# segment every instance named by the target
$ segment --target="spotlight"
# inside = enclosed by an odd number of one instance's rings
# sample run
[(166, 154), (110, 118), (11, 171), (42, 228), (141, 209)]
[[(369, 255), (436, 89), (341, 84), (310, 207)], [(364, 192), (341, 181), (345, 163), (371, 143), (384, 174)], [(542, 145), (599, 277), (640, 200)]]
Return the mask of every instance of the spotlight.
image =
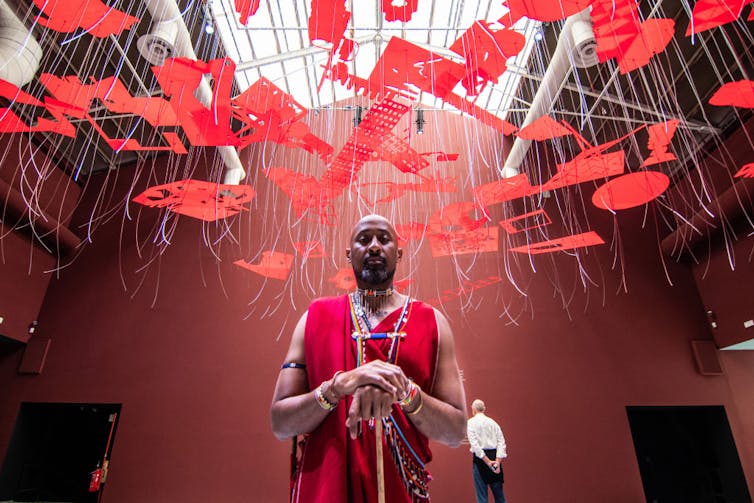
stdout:
[(355, 109), (353, 121), (354, 127), (356, 127), (361, 123), (364, 107), (357, 105)]
[(416, 133), (419, 134), (423, 134), (423, 127), (426, 122), (424, 118), (423, 110), (421, 108), (417, 108), (419, 109), (416, 109), (416, 117), (415, 121), (416, 127)]

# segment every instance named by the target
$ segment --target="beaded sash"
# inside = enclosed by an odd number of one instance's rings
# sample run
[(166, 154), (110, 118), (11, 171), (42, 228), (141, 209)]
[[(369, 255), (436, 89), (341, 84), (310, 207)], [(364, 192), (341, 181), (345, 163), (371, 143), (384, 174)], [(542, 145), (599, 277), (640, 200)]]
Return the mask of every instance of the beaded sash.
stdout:
[[(414, 503), (429, 501), (428, 484), (431, 478), (423, 462), (406, 439), (392, 414), (388, 417), (382, 419), (384, 436), (405, 488)], [(352, 293), (349, 297), (349, 305), (354, 331), (351, 338), (357, 343), (357, 367), (365, 364), (365, 357), (364, 344), (371, 339), (387, 339), (391, 341), (387, 359), (388, 363), (397, 364), (401, 340), (407, 336), (401, 330), (409, 319), (412, 302), (408, 296), (392, 332), (373, 333), (367, 316), (356, 295)], [(373, 419), (369, 425), (373, 428)]]

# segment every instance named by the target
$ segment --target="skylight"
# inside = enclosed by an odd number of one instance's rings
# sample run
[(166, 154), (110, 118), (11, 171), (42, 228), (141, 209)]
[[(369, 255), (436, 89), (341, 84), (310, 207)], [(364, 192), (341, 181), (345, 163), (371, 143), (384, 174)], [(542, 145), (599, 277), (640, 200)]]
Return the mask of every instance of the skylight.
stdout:
[[(227, 53), (237, 64), (236, 78), (239, 88), (243, 91), (263, 76), (294, 97), (297, 102), (309, 109), (329, 107), (336, 102), (354, 96), (353, 90), (323, 78), (323, 67), (327, 64), (329, 47), (317, 47), (309, 41), (308, 20), (311, 12), (309, 0), (270, 1), (262, 2), (256, 14), (250, 17), (246, 27), (241, 24), (232, 0), (209, 0), (209, 6)], [(399, 37), (457, 62), (463, 62), (463, 58), (448, 49), (476, 20), (494, 21), (502, 17), (508, 10), (497, 0), (473, 2), (420, 1), (409, 22), (385, 22), (380, 0), (359, 0), (350, 4), (351, 18), (346, 36), (358, 44), (356, 55), (349, 63), (349, 71), (359, 77), (367, 79), (391, 38)], [(519, 85), (520, 72), (506, 71), (494, 85), (488, 85), (476, 98), (475, 103), (501, 118), (505, 118)], [(535, 44), (535, 35), (540, 29), (541, 23), (523, 18), (513, 28), (526, 36), (526, 46), (516, 57), (508, 61), (509, 68), (525, 68)], [(428, 109), (452, 108), (428, 93), (422, 93), (421, 102)], [(465, 97), (465, 90), (459, 83), (454, 92)]]

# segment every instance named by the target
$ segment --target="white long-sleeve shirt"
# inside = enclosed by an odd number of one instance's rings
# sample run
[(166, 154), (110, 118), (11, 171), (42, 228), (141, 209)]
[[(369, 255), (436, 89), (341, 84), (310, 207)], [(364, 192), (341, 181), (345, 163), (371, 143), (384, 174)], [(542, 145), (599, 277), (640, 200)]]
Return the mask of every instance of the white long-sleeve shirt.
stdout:
[(484, 449), (496, 449), (496, 458), (503, 458), (507, 457), (506, 446), (505, 440), (500, 426), (492, 419), (479, 412), (467, 421), (467, 435), (470, 445), (470, 451), (477, 457), (482, 458), (485, 456)]

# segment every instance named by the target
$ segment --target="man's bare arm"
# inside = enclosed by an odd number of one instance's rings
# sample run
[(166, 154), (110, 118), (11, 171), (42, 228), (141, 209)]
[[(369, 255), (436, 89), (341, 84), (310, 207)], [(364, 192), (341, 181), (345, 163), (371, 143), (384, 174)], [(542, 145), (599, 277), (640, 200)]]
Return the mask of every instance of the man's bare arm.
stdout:
[[(278, 376), (270, 411), (273, 434), (280, 440), (300, 434), (308, 433), (315, 429), (329, 413), (319, 405), (314, 395), (314, 391), (310, 391), (306, 371), (299, 368), (287, 368), (281, 370)], [(307, 313), (305, 313), (296, 325), (285, 361), (305, 364), (304, 336), (306, 323)]]
[(432, 396), (422, 389), (421, 401), (417, 400), (405, 409), (408, 417), (421, 432), (429, 438), (453, 447), (459, 446), (465, 435), (466, 429), (466, 419), (465, 394), (456, 360), (454, 343), (452, 331), (446, 319), (439, 311), (435, 310), (438, 330), (439, 344), (439, 350), (437, 372)]
[[(322, 383), (308, 383), (306, 371), (301, 369), (288, 368), (280, 370), (270, 410), (272, 429), (277, 438), (283, 439), (313, 431), (329, 413), (318, 404), (313, 390)], [(399, 367), (379, 360), (375, 360), (355, 369), (340, 374), (327, 383), (325, 397), (330, 403), (338, 403), (339, 399), (347, 395), (352, 395), (360, 388), (366, 387), (382, 391), (369, 393), (381, 399), (364, 400), (364, 408), (372, 406), (372, 401), (385, 402), (384, 392), (392, 398), (391, 404), (395, 397), (404, 395), (408, 386), (408, 380)], [(304, 314), (295, 328), (285, 362), (305, 363), (305, 346), (304, 339), (307, 315)], [(382, 414), (375, 409), (375, 415), (379, 417), (388, 414)]]

